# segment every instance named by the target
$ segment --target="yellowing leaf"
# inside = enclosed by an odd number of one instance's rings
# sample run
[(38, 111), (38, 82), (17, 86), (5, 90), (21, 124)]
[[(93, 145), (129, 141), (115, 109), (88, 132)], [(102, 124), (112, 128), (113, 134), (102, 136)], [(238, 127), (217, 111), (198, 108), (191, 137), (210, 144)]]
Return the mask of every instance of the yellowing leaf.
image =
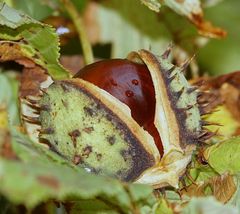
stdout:
[(6, 128), (8, 125), (8, 116), (6, 110), (4, 110), (4, 108), (0, 106), (0, 129)]
[(206, 117), (206, 121), (214, 123), (220, 124), (220, 126), (212, 125), (213, 126), (208, 126), (208, 129), (213, 132), (217, 132), (218, 135), (220, 135), (216, 138), (222, 140), (227, 139), (233, 135), (240, 126), (240, 124), (232, 115), (226, 107), (227, 106), (221, 105), (223, 106), (218, 106), (213, 113), (212, 113)]

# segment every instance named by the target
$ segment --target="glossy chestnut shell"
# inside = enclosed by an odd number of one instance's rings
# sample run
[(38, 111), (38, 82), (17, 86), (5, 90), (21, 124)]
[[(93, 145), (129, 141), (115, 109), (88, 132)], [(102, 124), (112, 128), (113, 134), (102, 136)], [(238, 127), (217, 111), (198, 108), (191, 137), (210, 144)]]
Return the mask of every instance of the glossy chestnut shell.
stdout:
[(146, 65), (144, 64), (138, 64), (126, 59), (111, 59), (97, 62), (86, 66), (78, 72), (75, 76), (75, 78), (81, 78), (92, 83), (108, 92), (115, 97), (128, 106), (131, 110), (132, 117), (137, 121), (139, 125), (149, 132), (153, 137), (158, 148), (161, 154), (163, 154), (163, 149), (160, 137), (154, 124), (155, 104), (156, 104), (154, 88), (151, 76)]

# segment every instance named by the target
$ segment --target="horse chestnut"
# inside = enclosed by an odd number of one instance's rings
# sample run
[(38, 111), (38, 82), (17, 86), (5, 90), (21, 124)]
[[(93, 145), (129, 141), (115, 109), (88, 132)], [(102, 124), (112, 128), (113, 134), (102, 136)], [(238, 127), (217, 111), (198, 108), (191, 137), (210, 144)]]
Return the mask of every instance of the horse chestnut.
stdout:
[[(198, 103), (200, 92), (190, 85), (184, 76), (182, 71), (185, 66), (178, 67), (169, 62), (167, 57), (169, 49), (161, 56), (157, 56), (146, 50), (140, 50), (136, 52), (131, 52), (127, 57), (133, 61), (124, 59), (106, 60), (88, 65), (76, 74), (75, 78), (64, 80), (55, 80), (48, 88), (43, 81), (40, 96), (22, 98), (22, 116), (31, 137), (37, 136), (36, 142), (46, 143), (52, 151), (56, 152), (71, 162), (96, 174), (114, 177), (124, 181), (131, 181), (144, 184), (149, 184), (156, 188), (164, 187), (169, 185), (178, 188), (179, 179), (183, 174), (199, 141), (202, 142), (212, 134), (203, 128), (206, 124), (201, 118), (202, 111), (204, 106)], [(107, 91), (131, 109), (132, 118), (113, 97), (99, 89)], [(30, 110), (28, 115), (23, 114), (25, 110)], [(149, 133), (153, 136), (154, 140), (150, 138)], [(143, 132), (142, 126), (147, 132)], [(30, 127), (32, 123), (36, 126)], [(140, 64), (134, 62), (144, 62)]]
[(152, 135), (157, 146), (161, 154), (163, 153), (163, 149), (160, 137), (158, 132), (154, 124), (155, 106), (156, 102), (155, 97), (155, 92), (151, 76), (147, 67), (145, 64), (138, 64), (126, 59), (113, 59), (109, 60), (105, 60), (94, 63), (86, 66), (75, 75), (75, 77), (83, 79), (92, 83), (108, 92), (115, 97), (128, 106), (131, 110), (132, 117), (136, 120), (136, 122)]

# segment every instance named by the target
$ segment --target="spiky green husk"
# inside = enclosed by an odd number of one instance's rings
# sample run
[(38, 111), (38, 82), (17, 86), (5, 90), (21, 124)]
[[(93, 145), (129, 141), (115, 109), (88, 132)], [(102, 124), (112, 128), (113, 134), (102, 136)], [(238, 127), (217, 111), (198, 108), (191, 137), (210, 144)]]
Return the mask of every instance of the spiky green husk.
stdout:
[[(125, 181), (133, 181), (152, 185), (155, 189), (169, 185), (178, 188), (179, 177), (183, 175), (191, 159), (193, 152), (197, 145), (213, 135), (202, 127), (208, 124), (200, 119), (206, 103), (202, 104), (199, 99), (203, 94), (196, 88), (191, 86), (184, 76), (183, 71), (188, 66), (188, 62), (181, 67), (174, 66), (167, 58), (170, 50), (169, 48), (160, 58), (145, 50), (141, 50), (137, 52), (132, 52), (128, 58), (136, 62), (146, 64), (150, 72), (154, 85), (156, 101), (156, 107), (154, 124), (160, 134), (164, 149), (164, 154), (161, 160), (159, 153), (156, 148), (151, 137), (147, 137), (142, 129), (133, 119), (128, 112), (119, 114), (117, 109), (125, 108), (125, 106), (110, 95), (97, 87), (80, 79), (78, 80), (74, 79), (62, 81), (56, 81), (46, 90), (37, 106), (40, 110), (40, 118), (34, 118), (25, 117), (29, 122), (38, 123), (40, 122), (41, 128), (39, 137), (42, 143), (47, 143), (51, 149), (70, 161), (94, 173), (115, 177)], [(109, 101), (102, 99), (107, 94)], [(128, 116), (128, 123), (123, 119)], [(27, 100), (35, 106), (34, 101)], [(84, 87), (85, 84), (90, 87)]]
[(40, 120), (41, 124), (40, 137), (41, 141), (49, 144), (50, 148), (61, 155), (65, 158), (84, 168), (94, 173), (116, 177), (122, 180), (129, 181), (133, 181), (145, 170), (155, 164), (153, 158), (143, 147), (134, 134), (120, 118), (95, 96), (77, 84), (70, 81), (58, 81), (51, 85), (44, 94), (40, 102), (42, 109), (40, 112)]

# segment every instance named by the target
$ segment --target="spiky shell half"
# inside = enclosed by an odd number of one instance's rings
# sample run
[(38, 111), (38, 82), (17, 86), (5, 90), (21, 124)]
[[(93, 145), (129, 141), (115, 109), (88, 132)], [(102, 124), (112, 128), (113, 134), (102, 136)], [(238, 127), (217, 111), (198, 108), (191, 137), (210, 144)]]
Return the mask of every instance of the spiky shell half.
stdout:
[(160, 135), (163, 144), (164, 154), (160, 162), (151, 168), (144, 172), (144, 174), (136, 181), (140, 183), (150, 184), (156, 188), (168, 185), (176, 187), (178, 186), (179, 177), (184, 173), (187, 166), (191, 159), (192, 153), (198, 142), (198, 138), (202, 131), (201, 121), (201, 117), (197, 100), (197, 93), (194, 87), (190, 85), (184, 76), (183, 69), (187, 66), (180, 67), (176, 67), (167, 60), (168, 50), (159, 58), (148, 51), (144, 50), (130, 53), (128, 58), (139, 63), (141, 61), (146, 64), (151, 74), (155, 90), (156, 102), (155, 116), (154, 123)]

